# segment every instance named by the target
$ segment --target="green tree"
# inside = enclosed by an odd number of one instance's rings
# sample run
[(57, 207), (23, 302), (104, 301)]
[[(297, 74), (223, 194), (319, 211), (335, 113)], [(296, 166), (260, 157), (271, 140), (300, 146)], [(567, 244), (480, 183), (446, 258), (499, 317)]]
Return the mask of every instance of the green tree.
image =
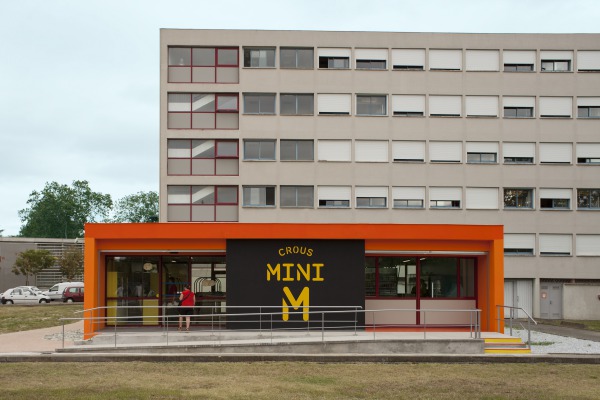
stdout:
[(27, 202), (28, 208), (19, 211), (19, 216), (24, 224), (20, 228), (19, 236), (53, 238), (74, 238), (83, 236), (84, 224), (88, 222), (105, 222), (112, 207), (111, 195), (94, 192), (90, 189), (88, 181), (73, 181), (72, 186), (62, 185), (56, 182), (47, 183), (42, 191), (32, 191)]
[(67, 281), (73, 281), (76, 276), (82, 274), (83, 270), (84, 261), (82, 249), (76, 246), (69, 246), (57, 260), (60, 267), (60, 271)]
[(113, 220), (115, 222), (158, 222), (159, 208), (159, 197), (157, 193), (153, 191), (145, 192), (140, 192), (124, 197), (118, 200), (115, 205)]
[(44, 269), (48, 268), (53, 266), (56, 260), (48, 250), (34, 250), (32, 249), (20, 252), (11, 271), (17, 275), (24, 275), (26, 278), (26, 285), (29, 285), (29, 276), (35, 276)]

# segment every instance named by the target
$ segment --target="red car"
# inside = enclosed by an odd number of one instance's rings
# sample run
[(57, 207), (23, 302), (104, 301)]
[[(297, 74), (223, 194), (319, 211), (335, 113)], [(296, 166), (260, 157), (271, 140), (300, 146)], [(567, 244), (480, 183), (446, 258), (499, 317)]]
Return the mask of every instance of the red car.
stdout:
[(78, 286), (69, 286), (64, 289), (62, 296), (62, 301), (70, 303), (75, 302), (84, 302), (84, 287)]

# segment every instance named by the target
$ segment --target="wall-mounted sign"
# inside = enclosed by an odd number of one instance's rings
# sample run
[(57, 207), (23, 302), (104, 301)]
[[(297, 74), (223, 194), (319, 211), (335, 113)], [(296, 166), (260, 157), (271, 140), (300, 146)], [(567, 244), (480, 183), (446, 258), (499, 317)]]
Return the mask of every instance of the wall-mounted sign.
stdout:
[[(291, 328), (320, 327), (324, 317), (325, 326), (330, 326), (354, 328), (356, 319), (359, 326), (364, 326), (364, 314), (349, 311), (357, 308), (364, 309), (365, 300), (364, 279), (364, 241), (358, 240), (227, 240), (227, 304), (230, 308), (227, 313), (238, 313), (243, 315), (227, 318), (227, 329), (268, 328), (271, 324), (278, 328)], [(259, 317), (259, 312), (276, 314)], [(336, 311), (336, 313), (320, 314), (324, 311)]]

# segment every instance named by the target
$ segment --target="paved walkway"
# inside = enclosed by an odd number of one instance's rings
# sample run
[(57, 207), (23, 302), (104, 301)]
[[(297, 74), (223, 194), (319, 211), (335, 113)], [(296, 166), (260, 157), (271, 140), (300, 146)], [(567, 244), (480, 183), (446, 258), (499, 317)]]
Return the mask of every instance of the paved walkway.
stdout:
[(531, 327), (532, 331), (534, 331), (561, 336), (570, 337), (578, 339), (588, 340), (596, 342), (600, 342), (600, 332), (596, 331), (587, 330), (564, 326), (558, 326), (543, 324), (538, 324)]
[[(53, 352), (58, 348), (62, 347), (62, 336), (63, 330), (62, 326), (32, 330), (2, 334), (0, 336), (0, 354), (5, 353), (40, 353)], [(65, 325), (65, 346), (72, 346), (75, 340), (81, 340), (83, 329), (83, 320), (73, 324)]]

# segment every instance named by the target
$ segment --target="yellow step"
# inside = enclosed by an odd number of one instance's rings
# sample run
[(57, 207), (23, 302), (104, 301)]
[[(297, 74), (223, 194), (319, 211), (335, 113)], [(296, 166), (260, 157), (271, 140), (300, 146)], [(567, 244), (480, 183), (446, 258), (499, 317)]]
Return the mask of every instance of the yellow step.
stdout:
[(484, 341), (486, 343), (522, 343), (522, 340), (519, 338), (508, 337), (510, 338), (485, 338)]
[(489, 354), (531, 354), (531, 350), (528, 348), (508, 348), (500, 349), (494, 348), (496, 349), (486, 349), (485, 348), (484, 353)]

